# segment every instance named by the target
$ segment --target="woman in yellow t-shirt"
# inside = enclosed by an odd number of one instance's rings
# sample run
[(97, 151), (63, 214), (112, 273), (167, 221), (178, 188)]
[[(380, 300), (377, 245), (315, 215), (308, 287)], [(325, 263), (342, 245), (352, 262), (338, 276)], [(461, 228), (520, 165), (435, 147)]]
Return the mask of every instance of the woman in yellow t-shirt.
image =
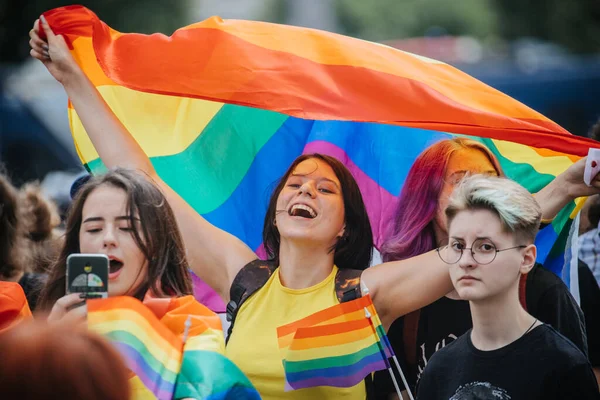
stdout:
[[(277, 327), (338, 303), (334, 288), (335, 271), (348, 268), (363, 270), (361, 280), (369, 289), (385, 329), (398, 317), (429, 304), (452, 290), (447, 267), (434, 251), (406, 260), (386, 263), (369, 268), (373, 242), (369, 220), (358, 185), (348, 170), (336, 158), (314, 154), (302, 156), (295, 160), (283, 177), (272, 195), (264, 226), (264, 242), (268, 254), (280, 266), (267, 283), (240, 308), (226, 354), (248, 375), (264, 399), (287, 398), (365, 398), (364, 383), (346, 389), (317, 387), (284, 393), (284, 374), (276, 338)], [(40, 22), (36, 21), (31, 35), (32, 56), (42, 61), (51, 74), (63, 85), (89, 136), (105, 165), (109, 168), (120, 166), (140, 169), (150, 176), (163, 191), (176, 216), (185, 243), (190, 267), (228, 302), (231, 283), (242, 268), (257, 258), (256, 254), (239, 239), (210, 224), (189, 205), (158, 176), (149, 159), (132, 136), (107, 105), (72, 57), (63, 38), (54, 35), (47, 23), (41, 23), (48, 40), (43, 40), (36, 34)]]

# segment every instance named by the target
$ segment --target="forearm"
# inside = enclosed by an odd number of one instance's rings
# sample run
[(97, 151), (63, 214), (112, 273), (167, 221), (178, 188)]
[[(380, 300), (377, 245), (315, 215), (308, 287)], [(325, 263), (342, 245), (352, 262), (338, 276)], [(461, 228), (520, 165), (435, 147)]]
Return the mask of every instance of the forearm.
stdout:
[(542, 220), (551, 220), (557, 215), (559, 211), (567, 205), (571, 201), (575, 199), (570, 195), (568, 183), (563, 181), (561, 174), (538, 192), (534, 196), (542, 210)]
[(103, 162), (109, 168), (120, 167), (139, 169), (155, 177), (155, 171), (150, 161), (142, 149), (126, 128), (116, 116), (90, 81), (80, 69), (71, 74), (69, 78), (62, 83), (91, 141)]

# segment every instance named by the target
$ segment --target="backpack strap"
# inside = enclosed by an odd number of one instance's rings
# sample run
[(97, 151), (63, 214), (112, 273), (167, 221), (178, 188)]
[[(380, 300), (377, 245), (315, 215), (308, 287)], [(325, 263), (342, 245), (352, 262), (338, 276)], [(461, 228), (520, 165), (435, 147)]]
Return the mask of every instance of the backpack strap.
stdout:
[(234, 280), (230, 289), (230, 300), (226, 308), (226, 319), (231, 323), (229, 327), (226, 342), (227, 343), (232, 332), (237, 314), (240, 308), (245, 301), (258, 290), (264, 286), (277, 268), (274, 262), (257, 259), (245, 265), (240, 271), (239, 271)]
[(414, 366), (417, 364), (417, 339), (420, 317), (420, 309), (409, 313), (404, 316), (403, 327), (403, 339), (404, 349), (406, 360), (409, 365)]
[(336, 295), (339, 302), (342, 303), (354, 300), (361, 297), (360, 278), (363, 271), (354, 269), (338, 269), (335, 279), (335, 285)]

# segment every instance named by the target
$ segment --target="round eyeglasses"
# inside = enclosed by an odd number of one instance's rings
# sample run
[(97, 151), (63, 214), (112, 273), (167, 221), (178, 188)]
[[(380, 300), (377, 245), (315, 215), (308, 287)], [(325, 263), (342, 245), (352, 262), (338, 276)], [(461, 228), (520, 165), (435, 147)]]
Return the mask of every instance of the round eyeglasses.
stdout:
[(527, 247), (526, 245), (521, 245), (502, 249), (498, 249), (492, 241), (488, 239), (477, 239), (469, 249), (462, 243), (456, 240), (452, 239), (449, 244), (439, 247), (436, 249), (441, 260), (448, 264), (455, 264), (459, 262), (463, 254), (463, 250), (469, 250), (474, 261), (481, 265), (489, 264), (493, 262), (499, 252), (515, 249), (521, 249)]

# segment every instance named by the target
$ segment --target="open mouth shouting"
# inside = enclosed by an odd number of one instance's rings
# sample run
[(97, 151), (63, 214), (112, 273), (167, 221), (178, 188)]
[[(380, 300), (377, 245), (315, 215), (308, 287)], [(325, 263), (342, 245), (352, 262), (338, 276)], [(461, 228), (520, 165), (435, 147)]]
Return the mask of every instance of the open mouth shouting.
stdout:
[(311, 207), (307, 205), (303, 204), (294, 204), (288, 209), (288, 214), (293, 217), (299, 217), (309, 219), (313, 219), (317, 217), (317, 212)]
[(119, 275), (124, 265), (122, 261), (115, 257), (111, 256), (109, 256), (109, 279), (116, 279)]

